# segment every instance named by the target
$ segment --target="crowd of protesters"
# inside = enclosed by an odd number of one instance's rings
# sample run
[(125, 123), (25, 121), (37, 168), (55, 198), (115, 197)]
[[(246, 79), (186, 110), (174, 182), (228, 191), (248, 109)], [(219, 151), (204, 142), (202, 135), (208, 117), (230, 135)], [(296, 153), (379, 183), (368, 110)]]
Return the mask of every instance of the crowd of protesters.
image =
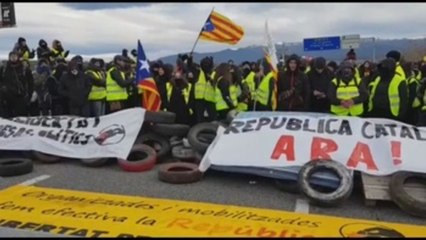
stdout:
[[(205, 57), (197, 64), (189, 55), (179, 55), (175, 65), (166, 64), (161, 61), (150, 61), (150, 70), (161, 97), (161, 110), (176, 113), (176, 123), (191, 124), (208, 121), (223, 120), (231, 110), (244, 111), (291, 111), (329, 113), (341, 116), (371, 117), (392, 119), (415, 125), (426, 126), (426, 58), (416, 62), (404, 61), (399, 51), (391, 50), (377, 63), (367, 60), (358, 66), (355, 52), (351, 49), (340, 64), (321, 57), (306, 59), (294, 54), (287, 57), (277, 65), (278, 73), (275, 75), (265, 58), (255, 62), (246, 61), (238, 65), (230, 61), (223, 63), (216, 63), (212, 57)], [(54, 40), (50, 48), (45, 40), (41, 39), (36, 50), (30, 50), (24, 38), (20, 37), (9, 54), (8, 59), (0, 68), (0, 117), (11, 118), (19, 116), (58, 115), (74, 115), (86, 117), (95, 117), (128, 108), (141, 106), (143, 91), (138, 88), (135, 77), (137, 52), (124, 50), (110, 62), (95, 58), (85, 59), (78, 55), (68, 60), (69, 51), (64, 49), (60, 41)], [(32, 69), (30, 59), (37, 59), (37, 65)]]

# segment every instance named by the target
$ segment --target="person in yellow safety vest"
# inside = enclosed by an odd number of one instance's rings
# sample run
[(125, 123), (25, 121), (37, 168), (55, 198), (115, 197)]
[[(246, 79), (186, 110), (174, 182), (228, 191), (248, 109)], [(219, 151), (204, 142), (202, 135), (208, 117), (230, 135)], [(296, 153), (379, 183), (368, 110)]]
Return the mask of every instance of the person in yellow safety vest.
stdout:
[[(426, 126), (426, 77), (424, 77), (420, 82), (417, 91), (416, 99), (420, 106), (418, 116), (417, 126), (424, 127)], [(426, 76), (426, 64), (424, 64), (420, 67), (420, 71), (421, 71), (423, 76)]]
[(255, 77), (255, 89), (254, 93), (256, 93), (252, 96), (253, 102), (253, 108), (252, 106), (253, 111), (272, 111), (272, 100), (274, 92), (276, 79), (275, 81), (271, 68), (267, 62), (265, 58), (262, 59), (262, 64), (260, 65)]
[(414, 70), (414, 63), (412, 62), (407, 62), (401, 65), (407, 77), (408, 91), (407, 112), (405, 117), (404, 122), (409, 124), (414, 125), (417, 123), (418, 119), (418, 114), (420, 107), (420, 103), (418, 100), (416, 101), (417, 90), (420, 84), (420, 81), (416, 79), (416, 74)]
[(193, 96), (191, 96), (192, 84), (188, 82), (184, 74), (180, 71), (175, 71), (171, 79), (166, 84), (168, 105), (167, 106), (167, 110), (176, 114), (175, 122), (180, 124), (194, 125), (193, 116)]
[(213, 59), (212, 57), (206, 57), (201, 60), (200, 64), (200, 68), (197, 72), (195, 79), (198, 79), (193, 86), (194, 98), (194, 110), (195, 118), (197, 123), (208, 121), (208, 122), (216, 120), (216, 111), (215, 92), (216, 84), (213, 79), (214, 79), (214, 74), (213, 70), (214, 66)]
[(378, 66), (378, 71), (379, 75), (370, 84), (370, 94), (368, 106), (368, 117), (393, 119), (399, 121), (403, 121), (408, 107), (408, 96), (406, 81), (396, 71), (396, 63), (392, 58), (387, 58), (380, 62)]
[(28, 61), (29, 59), (33, 59), (35, 56), (35, 50), (30, 51), (28, 45), (27, 47), (26, 39), (22, 38), (24, 37), (19, 37), (19, 38), (13, 49), (14, 52), (17, 52), (20, 60), (23, 61), (23, 60)]
[(229, 111), (235, 109), (238, 103), (238, 89), (236, 84), (234, 84), (233, 77), (232, 75), (234, 70), (231, 65), (226, 63), (222, 63), (216, 68), (215, 72), (216, 72), (214, 81), (217, 82), (216, 90), (215, 95), (216, 93), (216, 103), (217, 119), (222, 120), (226, 119), (226, 117)]
[(109, 112), (115, 112), (124, 109), (128, 96), (127, 87), (133, 83), (133, 79), (126, 78), (126, 75), (124, 71), (125, 67), (125, 58), (119, 54), (114, 57), (114, 66), (107, 71), (106, 80), (106, 90), (107, 92), (106, 99), (109, 108)]
[(368, 91), (361, 79), (355, 77), (355, 69), (352, 63), (348, 61), (344, 61), (340, 66), (336, 74), (336, 77), (332, 80), (328, 90), (328, 96), (330, 100), (330, 112), (335, 115), (340, 116), (362, 116), (364, 113), (364, 108), (363, 104), (368, 98)]
[(105, 77), (102, 73), (101, 66), (101, 60), (93, 58), (90, 59), (88, 68), (85, 73), (90, 80), (91, 84), (91, 90), (88, 97), (89, 101), (90, 109), (90, 117), (98, 117), (104, 115), (105, 113), (106, 85), (106, 81)]
[(406, 76), (404, 71), (400, 63), (401, 59), (401, 54), (400, 52), (395, 50), (391, 50), (386, 54), (386, 58), (392, 58), (396, 63), (396, 73), (397, 73), (405, 80), (406, 80)]
[(51, 54), (51, 62), (53, 62), (57, 59), (59, 58), (66, 59), (69, 54), (69, 50), (65, 51), (63, 47), (61, 42), (60, 41), (55, 39), (52, 43)]
[(243, 78), (238, 88), (238, 101), (237, 110), (240, 111), (250, 111), (249, 107), (251, 99), (251, 96), (254, 95), (255, 87), (255, 72), (251, 70), (250, 63), (245, 61), (242, 65), (242, 71), (241, 73)]

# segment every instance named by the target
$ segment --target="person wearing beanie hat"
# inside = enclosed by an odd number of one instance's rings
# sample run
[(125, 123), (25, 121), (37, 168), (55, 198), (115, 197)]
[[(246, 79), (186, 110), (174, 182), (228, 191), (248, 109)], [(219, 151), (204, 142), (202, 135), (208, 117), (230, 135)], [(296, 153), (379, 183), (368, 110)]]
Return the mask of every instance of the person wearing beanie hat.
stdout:
[(310, 112), (328, 113), (330, 109), (330, 104), (327, 95), (328, 88), (333, 78), (333, 74), (330, 71), (326, 66), (326, 60), (322, 57), (318, 57), (313, 60), (312, 70), (307, 73), (308, 80), (310, 87), (311, 92), (310, 99), (311, 99), (310, 104)]
[(39, 45), (36, 50), (38, 60), (43, 59), (47, 59), (49, 60), (49, 64), (51, 64), (50, 59), (50, 57), (52, 53), (47, 43), (44, 39), (40, 39), (38, 45)]
[(386, 58), (392, 58), (396, 63), (396, 74), (399, 74), (405, 81), (406, 77), (405, 73), (400, 63), (401, 59), (401, 54), (400, 52), (395, 50), (391, 50), (386, 54)]
[(89, 65), (85, 73), (88, 78), (91, 84), (91, 90), (88, 97), (89, 101), (90, 117), (99, 117), (105, 114), (105, 110), (106, 88), (106, 80), (101, 68), (101, 63), (99, 59), (93, 58), (89, 60)]
[(396, 73), (396, 63), (393, 58), (388, 58), (381, 61), (378, 66), (378, 76), (370, 84), (370, 88), (371, 90), (368, 105), (368, 116), (376, 118), (386, 118), (404, 122), (408, 106), (408, 94), (406, 82), (400, 75)]
[(107, 72), (106, 77), (106, 88), (107, 96), (106, 94), (107, 107), (110, 113), (118, 111), (124, 109), (126, 105), (129, 95), (126, 89), (133, 83), (133, 79), (129, 78), (129, 75), (126, 75), (125, 71), (126, 65), (126, 58), (121, 55), (116, 55), (114, 58), (114, 66), (110, 68)]
[[(273, 73), (269, 64), (265, 58), (261, 59), (256, 72), (255, 77), (255, 82), (254, 86), (255, 88), (254, 93), (252, 97), (253, 104), (249, 106), (249, 110), (258, 111), (273, 111), (272, 101), (275, 88), (275, 81)], [(255, 68), (257, 68), (257, 64), (255, 64)]]
[(300, 67), (300, 57), (295, 54), (289, 56), (286, 62), (286, 66), (285, 71), (281, 70), (279, 71), (277, 85), (278, 96), (277, 111), (308, 111), (310, 104), (310, 88), (307, 76)]
[(88, 96), (91, 89), (91, 84), (89, 79), (80, 69), (77, 61), (74, 60), (69, 62), (67, 68), (67, 72), (60, 77), (59, 92), (63, 96), (68, 104), (69, 114), (77, 116), (85, 117), (89, 117), (89, 107)]
[(328, 95), (330, 103), (330, 112), (338, 116), (356, 116), (361, 117), (364, 113), (364, 103), (368, 98), (368, 91), (363, 81), (359, 78), (355, 77), (355, 69), (352, 63), (348, 61), (344, 61), (340, 65), (335, 77), (332, 81), (328, 89)]
[(22, 37), (19, 37), (17, 42), (16, 42), (14, 46), (13, 51), (18, 53), (19, 58), (22, 60), (26, 60), (33, 59), (35, 56), (35, 50), (30, 51), (29, 47), (27, 46), (26, 39)]

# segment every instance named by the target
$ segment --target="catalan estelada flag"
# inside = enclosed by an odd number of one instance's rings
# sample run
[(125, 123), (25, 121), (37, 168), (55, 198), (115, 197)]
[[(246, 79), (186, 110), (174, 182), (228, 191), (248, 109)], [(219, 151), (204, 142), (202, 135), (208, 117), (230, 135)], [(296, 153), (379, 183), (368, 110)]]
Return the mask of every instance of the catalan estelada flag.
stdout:
[(244, 31), (242, 27), (238, 25), (233, 22), (228, 18), (214, 11), (213, 10), (205, 23), (201, 32), (200, 33), (200, 39), (217, 42), (225, 43), (233, 45), (237, 44), (244, 35)]
[(138, 48), (136, 76), (136, 80), (138, 84), (138, 87), (142, 89), (143, 93), (142, 103), (142, 107), (150, 111), (159, 111), (161, 106), (161, 98), (155, 82), (150, 72), (149, 68), (149, 64), (148, 62), (142, 46), (138, 39)]

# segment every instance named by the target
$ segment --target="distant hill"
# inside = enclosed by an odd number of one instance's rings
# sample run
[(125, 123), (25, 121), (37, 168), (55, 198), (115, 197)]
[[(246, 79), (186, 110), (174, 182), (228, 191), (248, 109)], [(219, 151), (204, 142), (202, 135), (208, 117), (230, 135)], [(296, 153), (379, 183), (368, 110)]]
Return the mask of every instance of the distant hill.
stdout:
[[(236, 50), (227, 49), (222, 51), (209, 53), (194, 53), (194, 61), (199, 62), (204, 56), (213, 56), (216, 63), (222, 62), (226, 62), (231, 59), (238, 64), (244, 61), (255, 61), (263, 56), (263, 51), (261, 46), (252, 46), (250, 47), (240, 48)], [(379, 61), (384, 58), (387, 52), (391, 50), (398, 50), (404, 54), (407, 52), (412, 52), (414, 47), (420, 47), (424, 49), (426, 45), (426, 39), (406, 39), (384, 40), (380, 39), (375, 42), (376, 61)], [(331, 60), (339, 62), (344, 59), (348, 50), (347, 49), (320, 51), (314, 51), (304, 52), (303, 45), (302, 43), (294, 43), (285, 47), (286, 51), (285, 54), (289, 55), (294, 53), (300, 56), (308, 56), (315, 57), (322, 56), (329, 60)], [(358, 60), (373, 60), (374, 44), (371, 40), (362, 40), (359, 48), (355, 50)], [(177, 55), (173, 55), (161, 58), (162, 62), (174, 64), (176, 61)], [(276, 45), (277, 54), (279, 55), (284, 52), (280, 45)]]

